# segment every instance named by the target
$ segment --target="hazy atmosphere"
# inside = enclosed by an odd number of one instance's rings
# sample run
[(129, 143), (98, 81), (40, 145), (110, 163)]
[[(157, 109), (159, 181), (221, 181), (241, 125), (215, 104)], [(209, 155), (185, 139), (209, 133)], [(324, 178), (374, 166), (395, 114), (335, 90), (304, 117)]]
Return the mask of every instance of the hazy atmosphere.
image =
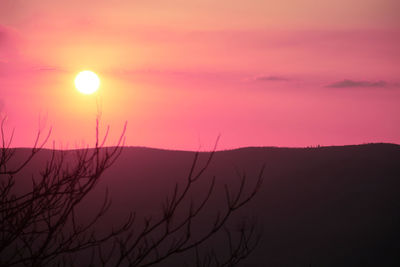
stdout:
[[(83, 0), (77, 1), (23, 0), (0, 0), (0, 108), (8, 117), (9, 128), (15, 128), (14, 146), (31, 146), (39, 119), (48, 127), (53, 126), (52, 138), (60, 148), (73, 147), (92, 142), (98, 105), (102, 113), (102, 126), (111, 125), (111, 137), (118, 136), (125, 121), (128, 125), (126, 145), (195, 150), (211, 148), (217, 136), (221, 135), (219, 149), (253, 146), (295, 146), (360, 144), (371, 142), (385, 142), (400, 143), (400, 118), (399, 114), (400, 90), (400, 3), (396, 0), (355, 0), (321, 1), (315, 0), (251, 1), (127, 1)], [(75, 90), (74, 79), (79, 72), (88, 69), (97, 73), (101, 82), (99, 90), (93, 95), (84, 95)]]
[(0, 267), (300, 267), (400, 266), (400, 0), (111, 0), (0, 0)]

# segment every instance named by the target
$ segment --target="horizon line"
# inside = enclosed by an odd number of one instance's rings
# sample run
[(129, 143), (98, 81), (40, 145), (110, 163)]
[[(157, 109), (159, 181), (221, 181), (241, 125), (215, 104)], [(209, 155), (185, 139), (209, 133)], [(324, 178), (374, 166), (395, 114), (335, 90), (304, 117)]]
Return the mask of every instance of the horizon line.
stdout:
[[(231, 151), (243, 149), (256, 148), (263, 148), (286, 149), (317, 149), (322, 148), (345, 147), (357, 146), (378, 145), (389, 145), (400, 146), (400, 144), (387, 142), (370, 142), (366, 143), (351, 144), (341, 145), (322, 145), (296, 146), (247, 146), (232, 148), (223, 149), (207, 150), (187, 150), (183, 149), (163, 148), (144, 146), (136, 145), (138, 146), (120, 146), (124, 149), (129, 148), (138, 148), (145, 149), (166, 151), (185, 152), (197, 152), (201, 153), (214, 152), (218, 152)], [(63, 151), (71, 151), (89, 149), (95, 149), (95, 147), (70, 148), (66, 149), (58, 148), (50, 148), (44, 147), (38, 150)], [(11, 147), (8, 149), (27, 149), (31, 150), (34, 147)], [(100, 149), (114, 148), (117, 146), (103, 146), (105, 147), (100, 147)]]

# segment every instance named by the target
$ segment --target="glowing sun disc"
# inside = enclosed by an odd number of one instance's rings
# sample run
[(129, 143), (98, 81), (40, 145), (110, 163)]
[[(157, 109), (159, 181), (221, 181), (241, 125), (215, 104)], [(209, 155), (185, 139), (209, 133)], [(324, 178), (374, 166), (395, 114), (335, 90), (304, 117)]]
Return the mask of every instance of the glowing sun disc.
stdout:
[(78, 91), (84, 94), (91, 94), (97, 91), (100, 85), (100, 80), (97, 75), (94, 72), (86, 70), (81, 72), (76, 76), (75, 81), (75, 85)]

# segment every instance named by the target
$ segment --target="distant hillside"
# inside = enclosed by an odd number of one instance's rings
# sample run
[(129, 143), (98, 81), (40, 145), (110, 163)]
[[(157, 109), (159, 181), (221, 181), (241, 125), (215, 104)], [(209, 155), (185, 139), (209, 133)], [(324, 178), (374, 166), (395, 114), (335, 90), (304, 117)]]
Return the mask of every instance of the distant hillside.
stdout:
[[(221, 208), (224, 199), (223, 184), (227, 184), (233, 189), (237, 188), (238, 180), (237, 173), (246, 173), (249, 186), (253, 184), (261, 166), (265, 163), (266, 167), (262, 189), (256, 197), (235, 219), (257, 217), (259, 223), (263, 228), (263, 240), (251, 256), (244, 262), (242, 266), (400, 266), (400, 146), (392, 144), (370, 144), (364, 145), (310, 148), (245, 148), (217, 152), (202, 181), (196, 189), (195, 195), (200, 194), (206, 190), (210, 176), (217, 176), (217, 185), (212, 204), (206, 209), (213, 215), (216, 208)], [(110, 223), (123, 216), (130, 210), (136, 210), (139, 217), (156, 213), (176, 182), (182, 183), (188, 174), (194, 152), (160, 150), (156, 149), (131, 147), (124, 149), (119, 159), (106, 173), (86, 204), (87, 208), (100, 205), (99, 196), (108, 188), (114, 204), (105, 224)], [(46, 150), (41, 152), (23, 171), (22, 176), (30, 179), (30, 174), (38, 172), (51, 152)], [(28, 150), (20, 148), (17, 152), (17, 157), (22, 157)], [(202, 153), (203, 161), (207, 153)], [(221, 243), (215, 246), (225, 246)]]

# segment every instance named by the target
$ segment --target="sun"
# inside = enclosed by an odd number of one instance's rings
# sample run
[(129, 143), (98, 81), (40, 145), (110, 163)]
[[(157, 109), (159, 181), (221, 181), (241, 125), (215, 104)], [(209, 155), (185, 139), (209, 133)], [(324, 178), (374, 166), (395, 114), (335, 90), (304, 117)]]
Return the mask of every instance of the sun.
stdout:
[(76, 76), (75, 81), (75, 85), (78, 91), (84, 94), (91, 94), (97, 91), (100, 85), (100, 80), (98, 76), (93, 72), (88, 70), (84, 70), (86, 71), (82, 71)]

